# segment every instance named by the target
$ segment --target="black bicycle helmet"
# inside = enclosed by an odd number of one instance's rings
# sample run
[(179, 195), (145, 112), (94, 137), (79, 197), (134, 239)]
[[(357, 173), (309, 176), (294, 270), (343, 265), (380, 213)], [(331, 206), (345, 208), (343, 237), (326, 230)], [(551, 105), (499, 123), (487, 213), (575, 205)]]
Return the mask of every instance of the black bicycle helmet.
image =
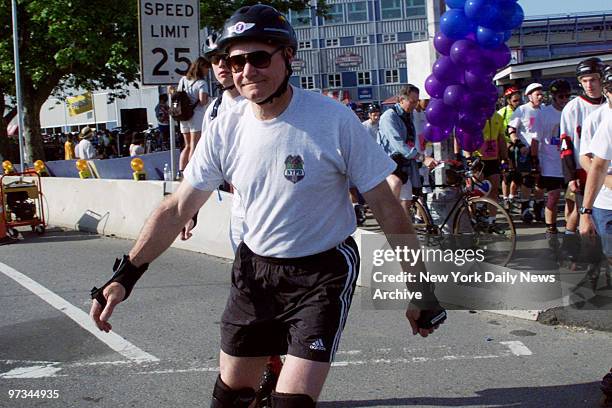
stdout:
[(587, 75), (598, 74), (602, 75), (605, 66), (601, 60), (601, 59), (594, 57), (582, 61), (578, 65), (576, 69), (576, 76), (579, 80), (583, 76)]
[(557, 79), (559, 80), (555, 80), (550, 84), (549, 89), (551, 93), (558, 93), (562, 92), (567, 93), (571, 93), (571, 87), (570, 83), (566, 80), (562, 79)]
[(269, 43), (275, 45), (284, 45), (293, 49), (294, 53), (297, 51), (298, 43), (295, 31), (285, 17), (273, 7), (261, 4), (241, 7), (225, 22), (221, 36), (217, 42), (217, 46), (221, 49), (225, 50), (229, 45), (235, 41), (245, 39)]
[(381, 111), (380, 106), (376, 103), (372, 103), (368, 105), (367, 109), (367, 113), (378, 112), (380, 112)]
[(219, 54), (220, 52), (217, 41), (219, 36), (217, 32), (211, 32), (207, 37), (205, 41), (204, 48), (203, 56), (210, 62), (211, 58), (215, 55)]

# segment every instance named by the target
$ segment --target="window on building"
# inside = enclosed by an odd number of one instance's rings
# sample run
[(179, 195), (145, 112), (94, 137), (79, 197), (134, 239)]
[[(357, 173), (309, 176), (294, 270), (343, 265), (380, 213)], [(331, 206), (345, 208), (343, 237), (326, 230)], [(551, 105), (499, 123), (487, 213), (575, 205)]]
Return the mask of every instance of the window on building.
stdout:
[(369, 44), (369, 37), (367, 36), (356, 36), (355, 39), (355, 45), (364, 45)]
[(289, 18), (291, 23), (293, 27), (305, 27), (311, 25), (311, 13), (309, 8), (299, 11), (290, 10), (289, 14)]
[(341, 80), (341, 74), (337, 73), (335, 74), (329, 74), (328, 77), (328, 87), (331, 88), (340, 88), (342, 87)]
[(306, 89), (313, 89), (315, 88), (315, 84), (314, 77), (312, 76), (301, 76), (300, 78), (300, 82), (301, 88)]
[(329, 9), (324, 19), (324, 24), (335, 24), (344, 23), (344, 4), (335, 4), (329, 5)]
[(381, 0), (381, 15), (382, 19), (397, 19), (402, 18), (402, 4), (401, 0)]
[(426, 16), (426, 11), (425, 0), (406, 0), (406, 17), (422, 17)]
[(359, 22), (368, 20), (367, 5), (367, 1), (358, 1), (360, 2), (355, 2), (347, 4), (347, 18), (348, 22)]
[(425, 31), (421, 32), (413, 32), (413, 40), (416, 41), (423, 41), (428, 39), (428, 37), (427, 32), (423, 32)]
[(397, 69), (393, 69), (389, 70), (385, 70), (385, 83), (391, 84), (398, 83), (399, 83), (399, 70)]
[(382, 37), (382, 42), (384, 43), (397, 42), (397, 34), (393, 33), (394, 34), (383, 34)]
[(298, 49), (312, 49), (312, 42), (309, 40), (305, 41), (299, 41), (298, 45)]
[(370, 85), (372, 84), (371, 79), (371, 74), (368, 70), (363, 72), (357, 72), (357, 81), (358, 85)]
[(330, 47), (339, 47), (339, 43), (340, 43), (338, 38), (330, 38), (325, 40), (325, 46), (329, 48)]

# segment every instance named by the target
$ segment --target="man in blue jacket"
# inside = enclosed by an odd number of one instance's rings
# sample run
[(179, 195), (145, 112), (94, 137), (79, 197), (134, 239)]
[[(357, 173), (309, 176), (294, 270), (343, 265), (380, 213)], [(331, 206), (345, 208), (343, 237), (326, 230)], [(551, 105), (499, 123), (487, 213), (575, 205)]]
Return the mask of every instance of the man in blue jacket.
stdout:
[(397, 164), (397, 168), (387, 179), (393, 193), (401, 202), (403, 208), (408, 216), (411, 207), (413, 195), (413, 188), (420, 188), (422, 184), (418, 168), (418, 161), (422, 161), (424, 165), (430, 168), (435, 167), (436, 163), (432, 157), (424, 157), (423, 152), (419, 150), (419, 145), (413, 121), (412, 113), (419, 101), (419, 90), (416, 86), (409, 84), (399, 89), (398, 102), (394, 106), (383, 113), (380, 119), (377, 141), (385, 151)]

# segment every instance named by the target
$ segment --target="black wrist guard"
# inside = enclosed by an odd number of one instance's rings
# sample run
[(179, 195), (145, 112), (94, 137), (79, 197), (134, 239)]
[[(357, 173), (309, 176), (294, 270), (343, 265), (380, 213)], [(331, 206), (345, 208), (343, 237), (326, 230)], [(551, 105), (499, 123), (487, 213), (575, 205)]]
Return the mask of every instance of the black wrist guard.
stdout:
[(425, 329), (429, 329), (444, 322), (447, 317), (447, 312), (440, 304), (433, 290), (433, 284), (430, 291), (422, 291), (422, 300), (412, 300), (411, 303), (420, 309), (421, 313), (416, 322), (419, 328)]
[(149, 264), (144, 264), (138, 268), (131, 263), (128, 255), (124, 255), (121, 259), (116, 259), (113, 269), (114, 273), (110, 280), (101, 287), (99, 288), (93, 287), (91, 291), (91, 298), (97, 300), (103, 308), (106, 306), (106, 299), (103, 294), (103, 290), (110, 284), (114, 282), (120, 283), (124, 287), (126, 292), (123, 300), (126, 300), (130, 294), (137, 281), (148, 268)]
[(196, 212), (192, 218), (193, 224), (192, 228), (193, 230), (196, 226), (198, 221), (198, 217), (199, 211), (196, 211)]

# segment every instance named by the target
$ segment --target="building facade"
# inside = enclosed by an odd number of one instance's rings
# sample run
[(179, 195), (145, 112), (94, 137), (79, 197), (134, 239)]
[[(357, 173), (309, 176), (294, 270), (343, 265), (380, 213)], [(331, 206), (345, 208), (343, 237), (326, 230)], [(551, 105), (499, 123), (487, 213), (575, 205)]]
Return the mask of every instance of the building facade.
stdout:
[(426, 0), (327, 0), (329, 10), (325, 17), (317, 16), (316, 5), (301, 12), (290, 11), (288, 17), (296, 31), (299, 42), (298, 52), (293, 63), (293, 75), (290, 83), (303, 88), (319, 91), (341, 100), (348, 99), (354, 102), (366, 103), (373, 101), (381, 101), (397, 94), (401, 85), (409, 82), (406, 58), (405, 44), (409, 42), (428, 40), (428, 29)]

